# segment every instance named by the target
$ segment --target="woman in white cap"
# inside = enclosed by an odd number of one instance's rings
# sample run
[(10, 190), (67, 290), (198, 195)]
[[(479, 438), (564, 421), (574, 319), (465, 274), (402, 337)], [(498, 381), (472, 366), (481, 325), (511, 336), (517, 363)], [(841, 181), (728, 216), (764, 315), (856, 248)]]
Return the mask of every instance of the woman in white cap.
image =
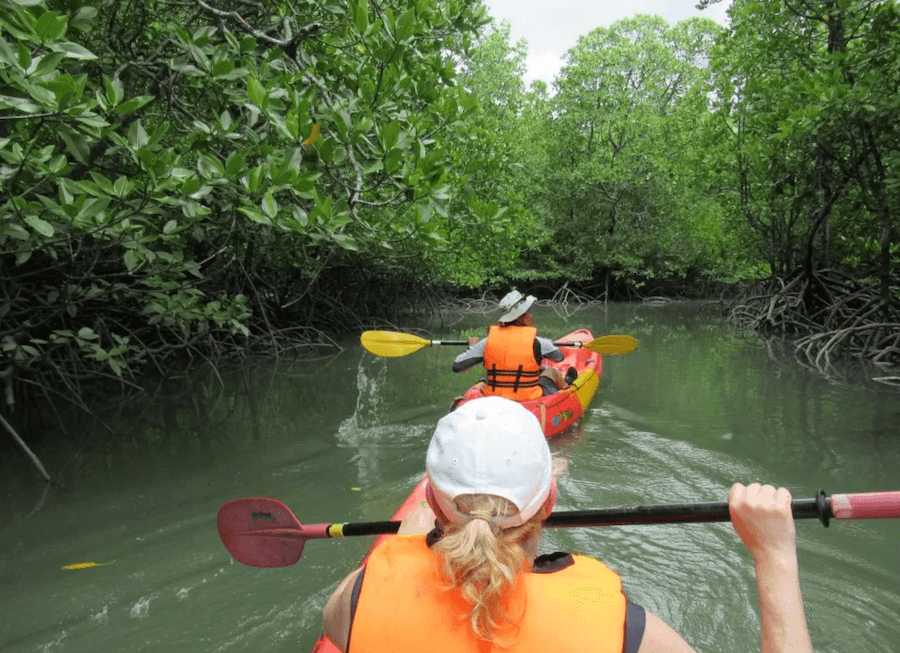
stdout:
[[(486, 653), (503, 649), (519, 653), (543, 653), (548, 650), (600, 653), (691, 653), (695, 650), (660, 618), (627, 601), (619, 576), (595, 558), (559, 553), (535, 557), (542, 523), (555, 503), (557, 469), (536, 418), (520, 404), (492, 396), (468, 402), (439, 421), (427, 452), (428, 503), (404, 519), (399, 534), (374, 549), (363, 567), (344, 579), (325, 608), (325, 633), (341, 651), (375, 653), (430, 651), (453, 653)], [(759, 599), (763, 653), (812, 653), (800, 591), (790, 492), (768, 486), (735, 484), (728, 494), (733, 526), (755, 560)]]
[(561, 351), (548, 339), (537, 336), (537, 331), (533, 326), (533, 318), (529, 310), (536, 298), (513, 290), (500, 300), (499, 307), (503, 312), (497, 325), (490, 326), (487, 339), (469, 338), (470, 348), (455, 358), (452, 368), (454, 372), (460, 372), (482, 362), (487, 373), (483, 390), (486, 395), (500, 396), (519, 401), (531, 400), (553, 392), (565, 386), (565, 380), (556, 369), (542, 366), (542, 358), (561, 362), (564, 357)]

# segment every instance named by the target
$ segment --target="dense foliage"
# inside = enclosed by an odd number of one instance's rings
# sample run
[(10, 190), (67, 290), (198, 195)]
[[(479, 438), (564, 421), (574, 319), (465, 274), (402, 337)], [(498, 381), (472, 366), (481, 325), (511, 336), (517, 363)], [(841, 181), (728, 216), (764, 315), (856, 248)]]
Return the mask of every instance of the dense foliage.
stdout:
[[(487, 18), (480, 3), (435, 0), (238, 2), (223, 10), (208, 2), (15, 0), (0, 6), (0, 280), (0, 317), (6, 373), (50, 388), (86, 374), (136, 372), (140, 363), (183, 352), (203, 357), (260, 347), (276, 355), (286, 339), (318, 340), (318, 328), (345, 329), (385, 299), (374, 282), (381, 276), (398, 284), (420, 281), (418, 265), (442, 238), (459, 144), (467, 139), (463, 120), (475, 101), (453, 81), (456, 65)], [(478, 218), (478, 207), (457, 209)]]
[(731, 9), (732, 29), (713, 54), (720, 114), (734, 129), (731, 167), (743, 225), (757, 259), (765, 260), (771, 275), (766, 287), (739, 308), (739, 320), (757, 330), (805, 334), (800, 346), (817, 368), (828, 371), (833, 352), (850, 351), (883, 364), (899, 360), (900, 316), (897, 269), (900, 260), (900, 127), (896, 120), (900, 106), (900, 14), (897, 3), (869, 0), (788, 0), (769, 2), (738, 0)]
[(704, 18), (677, 23), (642, 15), (588, 31), (569, 52), (552, 90), (540, 82), (524, 88), (526, 43), (511, 44), (509, 26), (490, 23), (482, 2), (466, 0), (10, 0), (0, 5), (0, 372), (7, 405), (28, 388), (81, 399), (84, 379), (129, 379), (175, 355), (215, 361), (226, 355), (274, 354), (348, 331), (441, 289), (572, 282), (608, 298), (625, 288), (648, 292), (659, 280), (742, 282), (762, 280), (766, 285), (741, 304), (739, 316), (751, 329), (833, 334), (806, 346), (812, 357), (841, 345), (887, 363), (900, 353), (897, 279), (900, 188), (900, 13), (894, 0), (734, 0), (728, 30)]

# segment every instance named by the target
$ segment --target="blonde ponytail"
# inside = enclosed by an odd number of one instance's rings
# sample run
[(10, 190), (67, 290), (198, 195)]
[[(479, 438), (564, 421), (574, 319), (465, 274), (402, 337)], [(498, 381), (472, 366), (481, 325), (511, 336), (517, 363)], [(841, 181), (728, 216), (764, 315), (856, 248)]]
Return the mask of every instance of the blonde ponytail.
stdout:
[[(528, 522), (516, 527), (500, 530), (495, 525), (500, 518), (516, 514), (518, 510), (513, 503), (499, 496), (484, 494), (459, 495), (455, 500), (458, 511), (469, 518), (464, 522), (448, 522), (443, 525), (443, 536), (432, 548), (442, 559), (446, 590), (457, 589), (471, 608), (469, 620), (473, 633), (480, 639), (489, 641), (501, 648), (506, 648), (511, 645), (497, 636), (497, 631), (505, 626), (514, 624), (502, 607), (515, 584), (517, 574), (527, 572), (531, 563), (531, 554), (527, 547), (530, 540), (539, 536), (542, 521), (547, 515), (542, 507)], [(566, 473), (567, 460), (553, 456), (553, 478)]]

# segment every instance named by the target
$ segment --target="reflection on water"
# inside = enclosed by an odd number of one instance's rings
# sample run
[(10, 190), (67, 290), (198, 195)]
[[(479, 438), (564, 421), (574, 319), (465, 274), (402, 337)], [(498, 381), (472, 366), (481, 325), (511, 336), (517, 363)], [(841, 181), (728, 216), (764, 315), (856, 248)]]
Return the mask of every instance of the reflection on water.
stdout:
[[(3, 458), (0, 489), (9, 517), (0, 531), (0, 614), (0, 648), (4, 653), (245, 652), (309, 650), (321, 629), (321, 609), (337, 582), (361, 560), (372, 538), (309, 542), (298, 565), (287, 569), (254, 570), (232, 561), (215, 532), (215, 513), (223, 502), (241, 496), (270, 496), (284, 500), (302, 522), (368, 521), (390, 517), (422, 474), (426, 446), (436, 421), (477, 374), (451, 375), (452, 347), (433, 347), (399, 359), (378, 359), (352, 345), (332, 360), (280, 368), (261, 365), (233, 379), (173, 380), (170, 401), (136, 407), (109, 422), (123, 436), (102, 447), (99, 435), (77, 457), (35, 445), (52, 472), (66, 463), (74, 493), (48, 492), (17, 454)], [(552, 442), (570, 461), (570, 475), (561, 482), (560, 509), (724, 500), (731, 482), (760, 480), (787, 486), (799, 497), (811, 497), (820, 486), (830, 493), (900, 489), (900, 401), (894, 394), (836, 386), (791, 363), (784, 363), (753, 342), (733, 338), (729, 328), (688, 306), (613, 306), (570, 313), (537, 308), (539, 330), (550, 338), (587, 325), (597, 335), (626, 332), (641, 341), (633, 354), (607, 357), (597, 399), (579, 429)], [(665, 618), (700, 651), (756, 652), (759, 638), (755, 587), (750, 559), (728, 524), (692, 524), (546, 531), (541, 549), (576, 551), (598, 556), (621, 573), (630, 598)], [(801, 579), (816, 651), (894, 653), (900, 650), (900, 560), (895, 556), (900, 527), (895, 521), (820, 524), (808, 520), (798, 524)], [(489, 318), (478, 313), (432, 336), (447, 339), (483, 328)], [(63, 572), (63, 564), (116, 559), (112, 566)]]

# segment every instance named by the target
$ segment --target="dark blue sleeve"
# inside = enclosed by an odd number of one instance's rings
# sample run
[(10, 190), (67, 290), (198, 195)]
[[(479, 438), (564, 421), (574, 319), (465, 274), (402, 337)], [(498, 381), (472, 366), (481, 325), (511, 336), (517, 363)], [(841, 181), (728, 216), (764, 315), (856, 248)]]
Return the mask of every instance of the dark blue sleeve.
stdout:
[(625, 636), (623, 647), (623, 653), (637, 653), (640, 647), (646, 624), (646, 614), (643, 608), (629, 601), (626, 605)]

